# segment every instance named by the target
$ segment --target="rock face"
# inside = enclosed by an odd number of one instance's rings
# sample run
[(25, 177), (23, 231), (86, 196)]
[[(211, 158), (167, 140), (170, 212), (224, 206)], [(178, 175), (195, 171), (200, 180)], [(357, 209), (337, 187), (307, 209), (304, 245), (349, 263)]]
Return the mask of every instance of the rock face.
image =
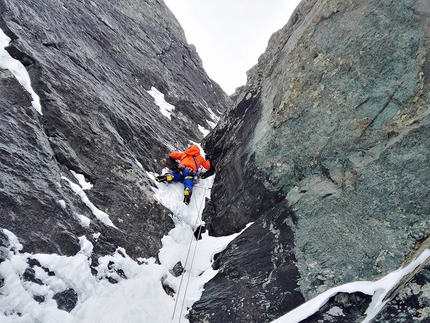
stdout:
[[(429, 50), (430, 25), (428, 1), (365, 0), (361, 1), (305, 0), (298, 7), (285, 27), (272, 36), (266, 51), (260, 58), (258, 64), (249, 71), (247, 85), (235, 93), (236, 101), (206, 140), (205, 150), (217, 160), (217, 174), (212, 196), (217, 212), (206, 211), (206, 216), (211, 219), (217, 236), (242, 230), (248, 222), (255, 223), (239, 237), (243, 244), (233, 244), (216, 259), (217, 276), (206, 285), (201, 300), (193, 306), (191, 322), (217, 322), (221, 316), (223, 321), (246, 322), (268, 322), (293, 307), (332, 287), (356, 280), (375, 280), (400, 267), (420, 252), (419, 246), (427, 243), (429, 232), (430, 129), (429, 102), (430, 57)], [(410, 310), (406, 316), (428, 321), (428, 280), (418, 278), (413, 295), (420, 295), (420, 304), (399, 296), (390, 311)], [(353, 314), (348, 318), (320, 313), (308, 322), (361, 322), (364, 316), (363, 309), (369, 300), (356, 294), (354, 310), (344, 310)], [(399, 319), (393, 321), (389, 312), (377, 318), (377, 322), (406, 322)], [(252, 272), (238, 269), (252, 267), (249, 262), (263, 267)], [(401, 286), (391, 295), (408, 295)], [(215, 300), (230, 299), (221, 306)], [(256, 260), (250, 255), (266, 255)], [(249, 304), (249, 294), (253, 295), (253, 304)]]
[[(430, 119), (429, 114), (430, 37), (430, 6), (428, 0), (303, 0), (286, 26), (272, 36), (267, 50), (249, 72), (248, 83), (234, 94), (235, 104), (205, 73), (194, 47), (187, 44), (182, 29), (161, 0), (134, 1), (60, 1), (0, 0), (0, 28), (13, 40), (6, 51), (25, 65), (42, 106), (42, 115), (30, 106), (32, 98), (9, 71), (0, 69), (0, 166), (0, 225), (17, 235), (25, 251), (74, 255), (80, 248), (78, 237), (84, 236), (94, 244), (93, 261), (121, 246), (133, 258), (157, 255), (161, 238), (173, 225), (167, 211), (153, 200), (148, 171), (161, 172), (165, 156), (176, 144), (182, 149), (191, 141), (203, 141), (202, 127), (209, 130), (227, 110), (217, 127), (205, 140), (205, 150), (215, 160), (217, 173), (211, 202), (205, 212), (215, 235), (224, 235), (243, 230), (248, 223), (254, 223), (215, 258), (214, 267), (219, 271), (190, 312), (190, 322), (269, 322), (329, 288), (353, 281), (375, 280), (396, 269), (429, 246)], [(385, 309), (374, 322), (430, 321), (429, 265), (423, 264), (421, 269), (400, 283), (389, 295)], [(334, 295), (321, 310), (308, 318), (306, 322), (361, 322), (371, 297), (360, 293)], [(169, 117), (162, 112), (148, 92), (153, 87), (165, 95), (165, 100), (176, 107)], [(74, 289), (56, 295), (58, 306), (68, 312), (77, 304)], [(94, 186), (84, 192), (91, 204), (84, 204), (74, 173), (81, 175)], [(7, 239), (0, 232), (0, 262), (8, 258)], [(33, 263), (23, 277), (34, 281)]]
[[(122, 245), (132, 257), (156, 256), (161, 244), (160, 239), (173, 225), (167, 210), (153, 201), (150, 181), (146, 171), (160, 172), (164, 166), (163, 159), (176, 146), (183, 149), (192, 141), (202, 142), (203, 135), (198, 126), (210, 130), (230, 103), (230, 99), (217, 84), (209, 79), (193, 46), (188, 45), (181, 27), (163, 2), (154, 0), (136, 1), (131, 0), (110, 2), (78, 0), (73, 2), (0, 0), (0, 27), (12, 40), (7, 51), (27, 67), (34, 91), (39, 95), (43, 116), (31, 107), (31, 97), (8, 70), (0, 70), (1, 147), (0, 162), (0, 225), (13, 232), (24, 245), (24, 251), (73, 255), (80, 249), (78, 237), (84, 235), (94, 244), (96, 254), (107, 254)], [(78, 184), (71, 171), (84, 176), (94, 186), (85, 192), (88, 198), (98, 210), (108, 215), (114, 226), (99, 221), (71, 188), (69, 181)], [(165, 95), (165, 101), (175, 106), (170, 118), (163, 115), (148, 91), (153, 87)], [(83, 225), (79, 219), (84, 216), (92, 220), (89, 226)]]

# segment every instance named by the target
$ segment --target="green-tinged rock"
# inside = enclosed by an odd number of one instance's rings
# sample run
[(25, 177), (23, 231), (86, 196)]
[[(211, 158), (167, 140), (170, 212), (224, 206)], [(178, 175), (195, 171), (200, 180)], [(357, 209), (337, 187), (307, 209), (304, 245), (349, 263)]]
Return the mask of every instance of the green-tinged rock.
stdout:
[[(430, 191), (430, 109), (429, 90), (430, 68), (430, 26), (428, 1), (367, 0), (363, 1), (309, 0), (301, 3), (285, 27), (272, 36), (266, 51), (259, 59), (259, 63), (248, 72), (248, 84), (237, 94), (236, 108), (231, 109), (207, 140), (207, 148), (214, 147), (223, 163), (219, 168), (214, 189), (214, 202), (220, 211), (212, 222), (219, 225), (223, 234), (237, 231), (258, 217), (246, 207), (257, 200), (270, 201), (261, 213), (262, 217), (282, 203), (290, 210), (284, 218), (294, 233), (294, 253), (299, 274), (298, 288), (307, 300), (332, 287), (358, 280), (375, 280), (397, 269), (416, 254), (416, 247), (429, 237)], [(261, 228), (259, 235), (264, 235), (268, 229)], [(241, 187), (253, 187), (250, 193)]]

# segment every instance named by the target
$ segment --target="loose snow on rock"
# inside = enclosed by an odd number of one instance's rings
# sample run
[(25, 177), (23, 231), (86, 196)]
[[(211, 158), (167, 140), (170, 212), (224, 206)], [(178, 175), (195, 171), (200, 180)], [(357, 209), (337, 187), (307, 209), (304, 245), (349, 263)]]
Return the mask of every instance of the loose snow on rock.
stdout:
[(5, 35), (2, 29), (0, 29), (0, 68), (6, 69), (10, 71), (14, 75), (18, 81), (30, 94), (32, 98), (32, 105), (34, 109), (42, 115), (40, 100), (39, 96), (36, 94), (31, 86), (31, 81), (29, 75), (27, 71), (20, 61), (13, 59), (5, 49), (9, 45), (10, 39), (9, 37)]

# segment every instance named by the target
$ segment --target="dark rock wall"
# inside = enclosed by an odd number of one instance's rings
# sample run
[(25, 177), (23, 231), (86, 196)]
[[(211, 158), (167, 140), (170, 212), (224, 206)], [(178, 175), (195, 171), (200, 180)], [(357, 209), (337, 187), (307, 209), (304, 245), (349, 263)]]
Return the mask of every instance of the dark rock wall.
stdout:
[(304, 302), (303, 296), (297, 289), (297, 282), (299, 275), (295, 262), (294, 247), (294, 234), (290, 227), (285, 222), (285, 218), (290, 217), (288, 206), (280, 202), (272, 211), (266, 213), (258, 219), (245, 231), (229, 244), (225, 250), (216, 256), (213, 268), (219, 270), (217, 274), (210, 282), (205, 285), (205, 290), (200, 300), (194, 305), (190, 314), (192, 322), (250, 322), (268, 322), (293, 309)]
[[(212, 197), (218, 211), (212, 220), (216, 234), (222, 235), (242, 230), (248, 222), (255, 222), (252, 237), (265, 237), (278, 222), (283, 222), (283, 230), (293, 230), (293, 256), (284, 262), (295, 265), (298, 271), (296, 284), (282, 285), (281, 291), (300, 292), (306, 301), (331, 287), (355, 280), (375, 280), (396, 269), (417, 253), (415, 248), (428, 238), (430, 208), (428, 183), (430, 179), (429, 102), (429, 69), (430, 5), (428, 1), (408, 1), (377, 0), (356, 1), (304, 0), (299, 6), (286, 26), (272, 36), (266, 51), (260, 58), (258, 64), (249, 71), (247, 85), (235, 94), (236, 102), (206, 140), (206, 151), (217, 157), (217, 175)], [(230, 311), (243, 318), (234, 322), (268, 322), (269, 318), (244, 319), (251, 308), (233, 303), (222, 309), (202, 303), (208, 298), (223, 297), (222, 289), (241, 291), (242, 282), (233, 280), (223, 269), (236, 256), (239, 264), (245, 261), (241, 244), (221, 256), (216, 260), (221, 269), (217, 277), (207, 284), (201, 301), (195, 304), (194, 323), (203, 318), (216, 323), (216, 317)], [(268, 278), (263, 282), (256, 279), (251, 286), (256, 289), (256, 303), (277, 304), (284, 296), (281, 292), (267, 299), (269, 275), (278, 266), (274, 260), (266, 267)], [(275, 247), (286, 241), (267, 242), (268, 246), (257, 245), (257, 238), (253, 248), (265, 248), (272, 256), (276, 255)], [(362, 315), (355, 315), (349, 322), (362, 321)], [(286, 211), (279, 215), (276, 210), (282, 206)], [(259, 224), (263, 217), (268, 222), (264, 226)], [(424, 294), (428, 294), (426, 285), (421, 287)], [(251, 249), (247, 243), (242, 248)]]
[[(210, 129), (230, 103), (230, 98), (204, 72), (200, 59), (193, 46), (187, 44), (183, 31), (175, 18), (162, 1), (151, 0), (141, 1), (30, 1), (0, 0), (0, 27), (12, 40), (7, 52), (26, 66), (31, 78), (33, 88), (40, 97), (43, 115), (39, 115), (31, 106), (29, 96), (7, 71), (1, 71), (1, 152), (0, 196), (2, 208), (0, 212), (1, 226), (15, 233), (28, 251), (73, 254), (79, 250), (78, 236), (85, 235), (94, 243), (96, 252), (102, 254), (123, 246), (131, 256), (154, 256), (160, 247), (160, 239), (173, 225), (166, 210), (153, 200), (150, 181), (145, 171), (161, 172), (164, 157), (177, 145), (183, 149), (190, 140), (200, 142), (204, 138), (197, 125)], [(101, 223), (71, 190), (68, 182), (61, 179), (62, 175), (74, 181), (70, 169), (82, 175), (95, 186), (85, 192), (97, 208), (109, 215), (116, 228)], [(153, 86), (165, 95), (165, 100), (176, 107), (170, 119), (162, 115), (154, 100), (147, 92)], [(90, 228), (82, 227), (77, 219), (77, 213), (92, 219)], [(91, 235), (98, 232), (102, 233), (97, 242)]]

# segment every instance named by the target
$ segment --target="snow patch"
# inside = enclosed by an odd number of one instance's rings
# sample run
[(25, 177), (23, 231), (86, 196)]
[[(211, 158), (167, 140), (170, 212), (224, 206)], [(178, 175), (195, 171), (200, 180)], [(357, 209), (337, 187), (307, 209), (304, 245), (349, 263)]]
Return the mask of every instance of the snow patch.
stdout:
[(151, 87), (151, 89), (147, 91), (154, 99), (156, 104), (160, 109), (160, 112), (170, 120), (171, 119), (171, 115), (173, 111), (176, 107), (166, 102), (164, 98), (164, 94), (159, 91), (154, 87)]
[[(64, 176), (62, 174), (61, 179), (66, 180), (69, 184), (71, 188), (75, 193), (75, 194), (79, 196), (86, 206), (92, 211), (93, 215), (106, 225), (111, 226), (117, 228), (112, 222), (110, 219), (108, 214), (102, 211), (95, 206), (88, 198), (83, 189), (80, 185), (74, 183), (70, 180)], [(77, 215), (80, 221), (84, 221), (81, 223), (86, 223), (86, 221), (83, 216), (79, 215)]]
[(74, 214), (78, 220), (81, 226), (88, 228), (90, 227), (91, 220), (87, 217), (81, 214), (75, 213)]
[(202, 131), (203, 136), (206, 137), (209, 133), (210, 131), (203, 127), (204, 126), (198, 125), (198, 129), (199, 129), (201, 133)]
[(64, 209), (66, 209), (66, 202), (65, 201), (61, 199), (61, 200), (58, 201), (59, 205)]
[(82, 190), (88, 190), (92, 188), (93, 186), (94, 185), (86, 181), (84, 175), (77, 173), (72, 170), (70, 170), (70, 171), (75, 178), (79, 183), (80, 187), (81, 185)]

